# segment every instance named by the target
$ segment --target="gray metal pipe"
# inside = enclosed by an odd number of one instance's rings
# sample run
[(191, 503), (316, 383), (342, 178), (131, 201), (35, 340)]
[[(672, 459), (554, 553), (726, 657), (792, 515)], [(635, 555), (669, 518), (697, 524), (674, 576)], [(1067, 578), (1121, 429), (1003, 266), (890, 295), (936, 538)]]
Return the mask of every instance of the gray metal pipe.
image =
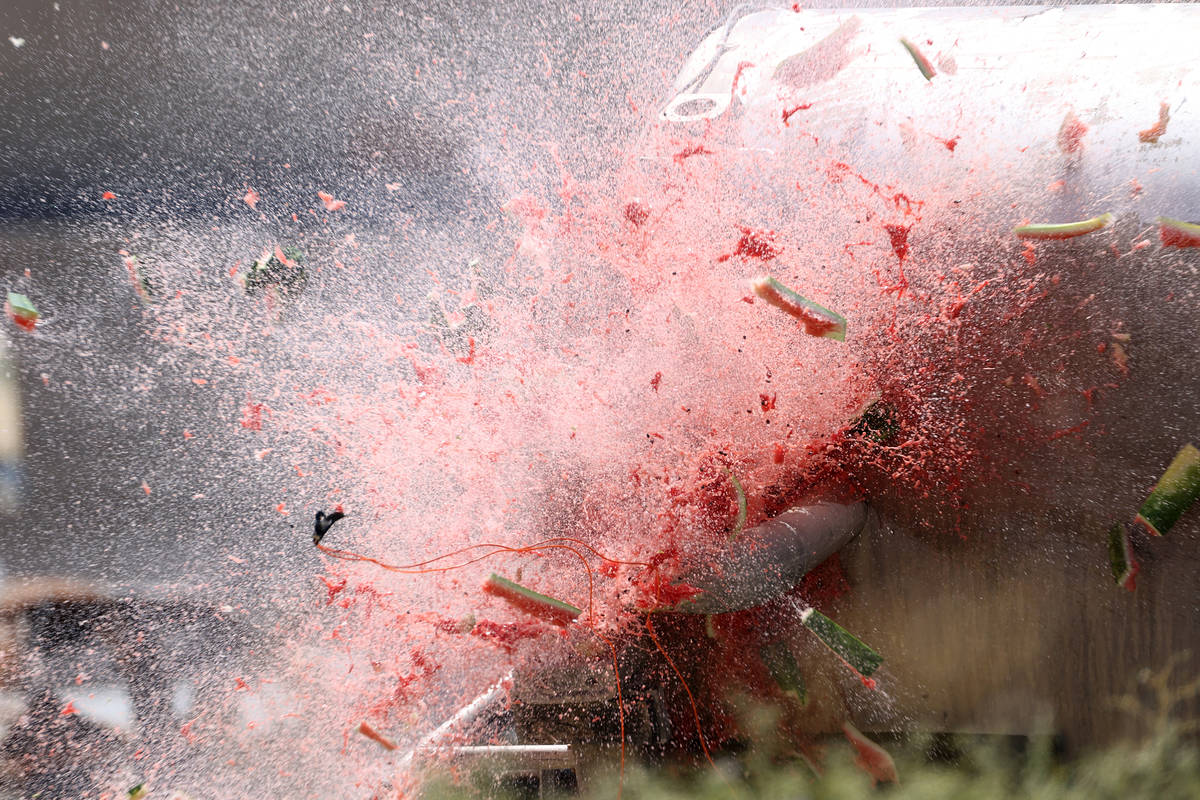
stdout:
[(684, 575), (683, 582), (701, 589), (703, 593), (677, 609), (691, 613), (726, 613), (761, 605), (784, 594), (797, 585), (804, 575), (840, 549), (863, 530), (867, 520), (867, 505), (863, 501), (847, 505), (829, 502), (821, 502), (811, 505), (793, 508), (744, 532), (732, 542), (728, 553)]

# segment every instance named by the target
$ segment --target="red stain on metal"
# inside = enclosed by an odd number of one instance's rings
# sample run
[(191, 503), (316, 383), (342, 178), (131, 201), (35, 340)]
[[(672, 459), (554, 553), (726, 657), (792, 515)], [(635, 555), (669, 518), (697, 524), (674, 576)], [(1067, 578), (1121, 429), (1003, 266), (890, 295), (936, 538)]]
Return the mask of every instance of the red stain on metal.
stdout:
[(242, 427), (251, 430), (258, 431), (262, 430), (262, 420), (263, 414), (266, 409), (265, 404), (249, 402), (243, 408), (240, 423)]
[(632, 200), (625, 204), (623, 212), (625, 219), (635, 226), (640, 227), (648, 221), (650, 214), (650, 209), (643, 203), (636, 200)]
[(714, 151), (709, 150), (702, 144), (695, 144), (684, 149), (674, 154), (673, 159), (676, 164), (682, 165), (685, 160), (694, 156), (701, 155), (713, 155)]
[(909, 250), (908, 240), (908, 236), (912, 226), (907, 226), (889, 223), (884, 225), (885, 229), (888, 234), (892, 249), (901, 263), (905, 260)]
[(756, 65), (755, 64), (747, 61), (740, 61), (737, 67), (731, 85), (731, 96), (736, 95), (738, 84), (745, 69), (752, 68)]
[(1065, 437), (1081, 433), (1088, 428), (1090, 424), (1090, 420), (1086, 420), (1076, 425), (1055, 431), (1048, 436), (1048, 440), (1053, 441)]
[(776, 258), (783, 250), (775, 245), (776, 233), (772, 230), (756, 230), (748, 228), (742, 228), (742, 234), (737, 243), (732, 254), (724, 254), (718, 258), (719, 263), (726, 261), (732, 256), (739, 256), (766, 261)]
[(325, 586), (327, 591), (326, 605), (331, 605), (339, 594), (344, 591), (348, 583), (348, 579), (344, 577), (337, 581), (331, 579), (324, 576), (319, 576), (319, 578)]
[(789, 119), (795, 114), (800, 111), (811, 109), (813, 103), (802, 103), (790, 109), (784, 109), (782, 113), (782, 121), (785, 126), (789, 126)]

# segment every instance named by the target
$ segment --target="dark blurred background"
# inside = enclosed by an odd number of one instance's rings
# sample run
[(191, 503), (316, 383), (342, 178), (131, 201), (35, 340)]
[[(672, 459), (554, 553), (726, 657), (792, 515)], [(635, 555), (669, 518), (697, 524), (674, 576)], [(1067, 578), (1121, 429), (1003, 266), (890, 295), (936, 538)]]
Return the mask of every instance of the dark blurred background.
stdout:
[[(483, 118), (518, 124), (529, 132), (584, 133), (607, 119), (616, 124), (621, 114), (594, 114), (586, 100), (625, 105), (626, 98), (662, 95), (667, 75), (720, 14), (717, 6), (698, 3), (444, 3), (316, 2), (163, 3), (146, 0), (12, 0), (0, 14), (0, 219), (106, 213), (100, 192), (110, 190), (123, 198), (122, 213), (218, 214), (248, 186), (308, 199), (315, 187), (352, 187), (378, 168), (390, 169), (402, 187), (392, 199), (423, 214), (452, 214), (479, 198), (480, 182), (463, 172)], [(579, 87), (580, 114), (545, 106), (567, 81)], [(354, 200), (385, 198), (360, 185)], [(664, 33), (679, 42), (679, 49), (663, 49)], [(569, 131), (573, 120), (586, 130)]]

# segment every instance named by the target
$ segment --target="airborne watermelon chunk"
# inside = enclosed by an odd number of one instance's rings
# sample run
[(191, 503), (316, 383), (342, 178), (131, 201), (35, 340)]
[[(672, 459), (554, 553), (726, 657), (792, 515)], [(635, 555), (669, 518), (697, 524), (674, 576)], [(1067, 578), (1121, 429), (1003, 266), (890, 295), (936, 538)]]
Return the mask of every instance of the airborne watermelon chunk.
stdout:
[(1167, 532), (1200, 495), (1200, 451), (1189, 442), (1178, 452), (1137, 514), (1136, 522), (1142, 525), (1151, 535), (1160, 536)]
[(518, 609), (545, 621), (562, 626), (567, 625), (581, 614), (582, 610), (572, 605), (529, 589), (513, 581), (492, 573), (484, 584), (483, 589), (485, 593), (502, 598)]
[(874, 782), (898, 782), (898, 776), (894, 761), (887, 751), (860, 732), (850, 722), (845, 722), (842, 727), (844, 734), (856, 750), (855, 764), (872, 776)]
[(36, 307), (30, 299), (23, 294), (11, 292), (7, 293), (5, 309), (10, 319), (21, 328), (28, 331), (34, 331), (40, 315)]
[(1020, 238), (1030, 240), (1062, 240), (1085, 235), (1102, 229), (1110, 225), (1114, 219), (1113, 213), (1105, 213), (1089, 219), (1075, 222), (1051, 224), (1041, 223), (1024, 225), (1014, 228), (1014, 233)]
[(787, 287), (773, 277), (765, 276), (755, 279), (752, 283), (753, 292), (767, 302), (794, 317), (802, 323), (807, 334), (839, 341), (845, 341), (847, 326), (845, 318), (833, 311), (800, 295)]
[(1166, 217), (1161, 216), (1156, 219), (1159, 224), (1161, 242), (1164, 246), (1187, 247), (1200, 247), (1200, 225)]
[(936, 71), (930, 61), (920, 50), (917, 46), (908, 39), (901, 37), (900, 42), (905, 48), (919, 69), (922, 75), (928, 82), (936, 75)]
[(1114, 524), (1111, 528), (1109, 534), (1109, 548), (1110, 564), (1114, 580), (1117, 585), (1130, 591), (1134, 591), (1136, 587), (1136, 576), (1141, 567), (1135, 559), (1128, 527), (1121, 524)]

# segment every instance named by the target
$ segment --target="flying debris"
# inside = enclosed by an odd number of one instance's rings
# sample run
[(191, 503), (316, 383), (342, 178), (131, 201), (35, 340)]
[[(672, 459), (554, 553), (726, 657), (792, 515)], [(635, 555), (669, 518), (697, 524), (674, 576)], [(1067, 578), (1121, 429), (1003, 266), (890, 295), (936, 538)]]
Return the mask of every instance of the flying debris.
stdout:
[(344, 512), (340, 510), (336, 510), (327, 515), (322, 511), (317, 511), (315, 515), (313, 538), (314, 545), (319, 545), (325, 535), (329, 530), (333, 524), (345, 516)]

